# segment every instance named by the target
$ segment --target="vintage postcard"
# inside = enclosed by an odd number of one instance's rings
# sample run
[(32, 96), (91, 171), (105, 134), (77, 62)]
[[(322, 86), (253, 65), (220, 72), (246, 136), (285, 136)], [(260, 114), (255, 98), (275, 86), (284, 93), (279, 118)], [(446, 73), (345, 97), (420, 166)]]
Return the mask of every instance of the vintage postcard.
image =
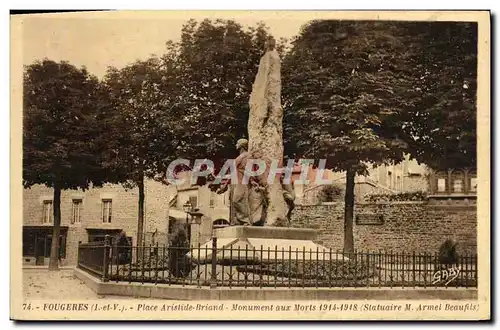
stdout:
[(15, 320), (489, 320), (490, 314), (490, 12), (486, 11), (320, 11), (117, 11), (11, 15), (11, 318)]

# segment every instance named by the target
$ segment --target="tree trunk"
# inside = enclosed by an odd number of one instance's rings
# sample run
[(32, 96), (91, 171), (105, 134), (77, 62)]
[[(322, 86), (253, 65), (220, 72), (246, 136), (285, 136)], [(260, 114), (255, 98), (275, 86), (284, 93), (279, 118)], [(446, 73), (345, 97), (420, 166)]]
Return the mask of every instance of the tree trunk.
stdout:
[(344, 229), (344, 253), (354, 253), (353, 223), (354, 211), (354, 197), (355, 175), (355, 170), (349, 169), (346, 174), (346, 181), (345, 204)]
[(53, 229), (51, 246), (51, 250), (49, 264), (49, 270), (54, 271), (59, 270), (59, 242), (60, 230), (61, 216), (60, 209), (61, 189), (56, 184), (54, 188), (53, 207)]
[(138, 184), (139, 191), (138, 208), (138, 215), (137, 236), (137, 246), (140, 246), (139, 247), (143, 245), (143, 236), (144, 214), (144, 203), (145, 199), (144, 184), (144, 177), (142, 174), (141, 176), (137, 184)]

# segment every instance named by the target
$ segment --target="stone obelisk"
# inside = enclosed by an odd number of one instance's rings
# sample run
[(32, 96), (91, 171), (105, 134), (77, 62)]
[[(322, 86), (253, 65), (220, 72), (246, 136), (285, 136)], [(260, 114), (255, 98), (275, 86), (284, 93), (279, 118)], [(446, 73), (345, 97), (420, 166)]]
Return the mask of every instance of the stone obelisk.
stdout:
[[(279, 54), (275, 48), (275, 40), (270, 37), (266, 43), (265, 52), (260, 61), (257, 75), (254, 81), (249, 103), (250, 107), (248, 126), (249, 154), (255, 159), (265, 159), (269, 169), (272, 161), (276, 161), (279, 167), (283, 167), (283, 110), (281, 104), (281, 66)], [(272, 226), (286, 219), (287, 209), (283, 195), (283, 189), (277, 175), (268, 187), (268, 202), (265, 226)]]

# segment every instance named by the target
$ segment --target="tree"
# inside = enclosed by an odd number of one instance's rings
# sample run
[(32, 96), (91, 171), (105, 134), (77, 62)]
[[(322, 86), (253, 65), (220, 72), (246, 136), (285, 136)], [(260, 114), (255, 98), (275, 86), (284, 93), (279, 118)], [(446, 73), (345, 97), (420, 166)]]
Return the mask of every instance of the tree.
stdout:
[(120, 70), (110, 67), (104, 77), (103, 84), (107, 94), (107, 105), (111, 113), (107, 122), (106, 136), (108, 141), (108, 151), (105, 156), (107, 164), (114, 172), (113, 181), (122, 183), (127, 189), (137, 187), (139, 192), (138, 205), (137, 246), (143, 245), (144, 224), (145, 178), (157, 179), (159, 174), (165, 171), (168, 165), (176, 156), (175, 142), (179, 116), (170, 107), (170, 96), (174, 91), (173, 87), (172, 71), (167, 61), (152, 57), (145, 61), (137, 61)]
[[(176, 79), (178, 94), (174, 108), (179, 113), (183, 126), (187, 128), (180, 138), (179, 154), (185, 158), (211, 159), (218, 169), (225, 160), (236, 156), (235, 143), (238, 139), (246, 136), (249, 110), (249, 99), (254, 79), (257, 72), (260, 58), (263, 54), (265, 41), (268, 36), (267, 27), (261, 23), (247, 29), (232, 20), (204, 20), (200, 22), (191, 19), (182, 27), (181, 42), (170, 45), (176, 55)], [(283, 40), (278, 49), (283, 50)]]
[(337, 21), (323, 20), (312, 22), (304, 26), (298, 36), (293, 40), (291, 48), (283, 63), (283, 93), (285, 112), (285, 149), (287, 154), (300, 158), (326, 159), (327, 167), (333, 170), (346, 172), (344, 249), (348, 253), (354, 251), (353, 232), (354, 184), (355, 174), (366, 174), (367, 162), (378, 164), (401, 161), (407, 145), (390, 128), (397, 123), (399, 113), (411, 100), (407, 61), (406, 48), (398, 30), (398, 23), (393, 22)]
[(404, 27), (408, 36), (406, 43), (411, 52), (410, 65), (414, 93), (413, 104), (400, 113), (402, 125), (393, 128), (401, 131), (401, 136), (409, 145), (412, 156), (434, 169), (441, 169), (467, 167), (476, 167), (477, 156), (476, 145), (476, 132), (477, 56), (477, 23), (457, 22), (408, 22)]
[[(134, 63), (120, 70), (110, 68), (103, 80), (109, 95), (109, 107), (114, 110), (108, 133), (111, 145), (108, 159), (114, 168), (118, 182), (125, 182), (127, 187), (139, 187), (138, 246), (142, 241), (144, 210), (144, 177), (161, 178), (165, 183), (167, 166), (174, 158), (199, 159), (207, 158), (215, 162), (216, 167), (220, 167), (226, 159), (236, 156), (235, 141), (245, 133), (248, 117), (248, 101), (267, 33), (265, 26), (261, 24), (246, 31), (233, 21), (197, 21), (191, 20), (183, 26), (180, 42), (175, 43), (171, 41), (166, 42), (167, 51), (160, 57)], [(198, 184), (205, 183), (202, 178)]]
[(28, 188), (36, 184), (42, 184), (54, 189), (53, 206), (53, 230), (49, 269), (58, 271), (58, 259), (60, 227), (61, 220), (60, 207), (61, 189), (87, 189), (92, 184), (96, 186), (100, 185), (106, 180), (100, 157), (103, 146), (99, 122), (101, 118), (100, 96), (101, 92), (97, 78), (89, 74), (84, 67), (79, 69), (66, 62), (57, 63), (46, 59), (25, 67), (23, 85), (23, 187)]

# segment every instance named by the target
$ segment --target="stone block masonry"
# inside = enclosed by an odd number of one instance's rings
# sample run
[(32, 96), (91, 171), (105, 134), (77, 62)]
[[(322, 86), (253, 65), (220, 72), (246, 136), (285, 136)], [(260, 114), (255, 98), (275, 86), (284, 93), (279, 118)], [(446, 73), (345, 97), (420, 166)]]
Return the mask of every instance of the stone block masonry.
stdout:
[[(387, 202), (385, 203), (359, 203), (355, 205), (354, 226), (355, 249), (362, 251), (374, 251), (383, 250), (389, 252), (424, 253), (436, 253), (443, 242), (447, 239), (454, 239), (458, 244), (458, 253), (477, 253), (477, 205), (452, 205), (434, 204), (426, 202)], [(340, 202), (317, 205), (297, 205), (292, 218), (292, 226), (296, 227), (311, 228), (318, 230), (318, 243), (336, 249), (343, 249), (344, 215), (344, 204)], [(356, 219), (359, 215), (359, 219), (367, 218), (381, 220), (370, 224), (357, 223)]]
[[(123, 229), (136, 243), (137, 233), (138, 203), (138, 188), (126, 189), (122, 185), (112, 184), (107, 184), (102, 187), (91, 188), (87, 190), (64, 190), (61, 194), (61, 226), (68, 227), (66, 242), (66, 259), (64, 263), (70, 265), (75, 265), (77, 261), (77, 249), (79, 241), (87, 242), (89, 237), (88, 229), (115, 230)], [(165, 244), (168, 227), (168, 187), (152, 180), (145, 180), (145, 198), (144, 233), (151, 233), (156, 232), (156, 241), (160, 244)], [(43, 224), (43, 205), (46, 200), (51, 201), (53, 197), (53, 189), (40, 185), (36, 185), (23, 191), (23, 226), (42, 227), (52, 228), (52, 224)], [(112, 200), (112, 214), (111, 223), (103, 222), (102, 214), (103, 210), (102, 200)], [(80, 217), (80, 223), (72, 223), (72, 208), (74, 199), (81, 200)]]

